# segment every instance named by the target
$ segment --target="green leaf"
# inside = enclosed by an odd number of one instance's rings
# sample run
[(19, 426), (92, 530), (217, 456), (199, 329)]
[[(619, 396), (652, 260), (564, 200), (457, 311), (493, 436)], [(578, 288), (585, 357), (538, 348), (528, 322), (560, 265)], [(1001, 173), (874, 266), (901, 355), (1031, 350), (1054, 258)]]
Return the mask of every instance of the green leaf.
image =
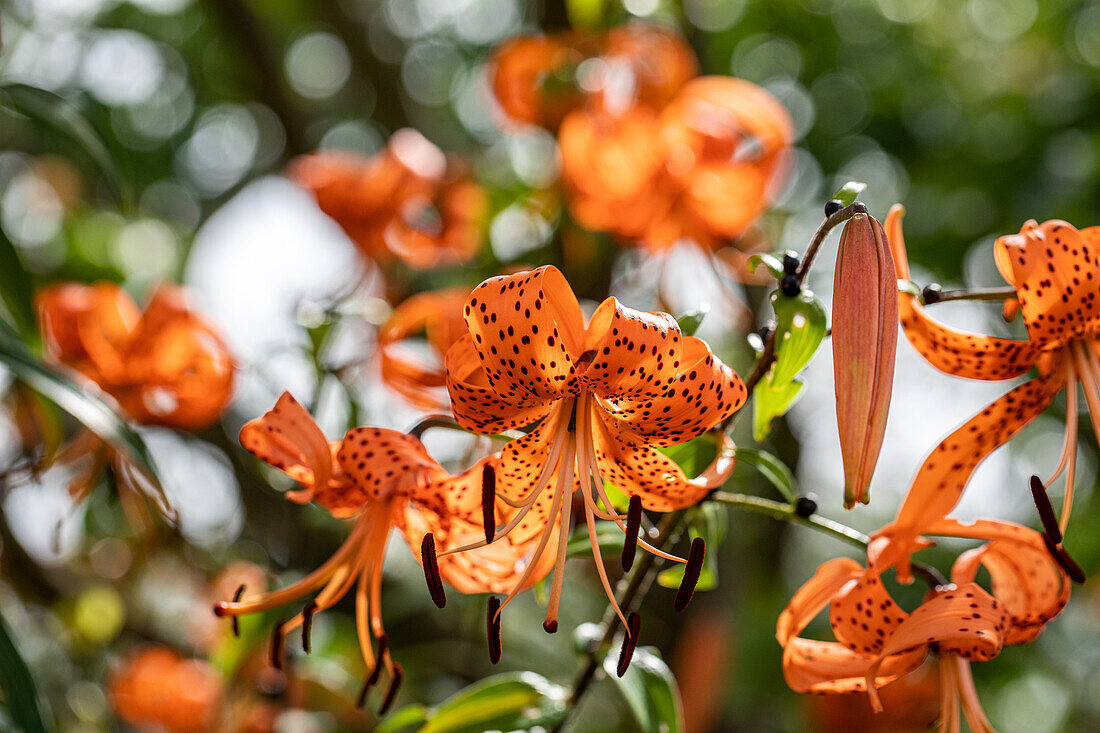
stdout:
[(776, 360), (771, 370), (772, 389), (781, 389), (791, 382), (813, 357), (824, 338), (828, 327), (824, 304), (812, 291), (804, 290), (795, 297), (785, 296), (777, 290), (772, 293), (770, 298), (777, 317), (775, 339)]
[(374, 729), (375, 733), (394, 733), (402, 729), (424, 723), (428, 718), (430, 711), (426, 706), (414, 703), (398, 710), (388, 715), (376, 725)]
[(794, 477), (790, 469), (774, 455), (763, 450), (747, 448), (737, 448), (735, 452), (738, 465), (744, 464), (756, 468), (764, 478), (768, 480), (780, 493), (787, 501), (793, 504), (798, 500), (798, 494), (795, 486)]
[(49, 91), (18, 83), (0, 84), (0, 106), (4, 106), (37, 122), (44, 124), (75, 142), (102, 172), (119, 201), (128, 201), (128, 192), (120, 172), (103, 139), (90, 122), (72, 102)]
[(919, 302), (923, 303), (923, 290), (914, 282), (907, 279), (898, 279), (897, 282), (899, 293), (907, 294), (916, 297)]
[(47, 719), (44, 715), (42, 705), (29, 669), (12, 640), (8, 626), (0, 615), (0, 688), (4, 691), (8, 710), (18, 732), (25, 733), (44, 733), (52, 729), (52, 725), (47, 725)]
[(617, 655), (610, 655), (605, 659), (604, 666), (608, 676), (617, 686), (627, 703), (641, 733), (680, 733), (683, 729), (683, 714), (679, 691), (675, 679), (670, 670), (652, 647), (645, 647), (636, 650), (629, 668), (621, 678), (616, 675)]
[(846, 183), (834, 194), (833, 199), (840, 202), (845, 207), (849, 206), (856, 201), (860, 193), (867, 188), (867, 183), (852, 181)]
[[(597, 539), (601, 554), (605, 557), (616, 557), (622, 554), (625, 538), (624, 532), (615, 524), (601, 521), (597, 526)], [(567, 555), (572, 558), (593, 557), (590, 536), (586, 527), (582, 526), (576, 529), (567, 546)]]
[[(728, 514), (723, 507), (713, 503), (699, 504), (694, 510), (688, 529), (690, 538), (701, 537), (704, 541), (706, 550), (703, 568), (696, 586), (696, 590), (704, 591), (714, 589), (718, 584), (718, 551), (728, 529)], [(657, 581), (659, 585), (669, 588), (678, 588), (683, 579), (686, 566), (680, 562), (658, 573)]]
[(37, 319), (35, 314), (33, 302), (33, 277), (24, 267), (17, 249), (0, 227), (0, 298), (24, 342), (37, 345), (38, 339)]
[(783, 277), (784, 273), (782, 262), (778, 257), (770, 254), (757, 254), (751, 256), (747, 262), (747, 267), (749, 272), (755, 272), (762, 263), (776, 279)]
[(151, 454), (141, 437), (128, 422), (89, 387), (80, 387), (59, 371), (40, 362), (10, 329), (0, 328), (0, 362), (10, 370), (15, 377), (53, 402), (110, 445), (124, 453), (130, 461), (143, 475), (135, 478), (145, 480), (169, 515), (171, 510), (164, 496)]
[(794, 380), (778, 388), (774, 387), (771, 380), (771, 371), (757, 385), (753, 393), (753, 437), (756, 442), (763, 442), (770, 433), (772, 423), (775, 418), (784, 415), (794, 403), (800, 394), (803, 386), (802, 382)]
[(419, 733), (480, 733), (492, 729), (510, 730), (531, 728), (535, 726), (552, 727), (560, 723), (566, 712), (565, 689), (532, 672), (518, 672), (492, 676), (463, 689), (434, 709)]
[(686, 476), (691, 477), (698, 476), (711, 464), (717, 454), (717, 443), (713, 434), (706, 433), (693, 439), (680, 444), (659, 448), (659, 450), (674, 461), (683, 471)]
[(709, 310), (709, 306), (703, 306), (696, 310), (681, 315), (677, 320), (677, 322), (684, 336), (692, 336), (695, 334)]

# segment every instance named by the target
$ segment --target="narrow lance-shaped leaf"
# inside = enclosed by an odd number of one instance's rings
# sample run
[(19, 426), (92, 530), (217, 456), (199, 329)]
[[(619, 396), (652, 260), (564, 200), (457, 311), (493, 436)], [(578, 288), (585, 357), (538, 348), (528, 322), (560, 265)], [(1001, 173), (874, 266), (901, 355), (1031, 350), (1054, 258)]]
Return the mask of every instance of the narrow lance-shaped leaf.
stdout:
[(778, 291), (772, 292), (771, 301), (776, 314), (775, 345), (775, 362), (772, 367), (771, 378), (773, 389), (781, 389), (794, 379), (813, 357), (825, 336), (828, 326), (824, 305), (812, 291), (803, 290), (795, 297), (788, 297)]
[(12, 640), (10, 632), (2, 617), (0, 617), (0, 687), (3, 691), (8, 712), (17, 730), (23, 733), (45, 733), (53, 728), (47, 726), (47, 720), (40, 705), (40, 699), (29, 669)]
[(23, 341), (27, 343), (36, 344), (38, 339), (37, 324), (33, 303), (33, 277), (26, 270), (14, 245), (0, 227), (0, 298), (14, 325), (18, 330)]
[(10, 329), (0, 328), (0, 362), (10, 370), (16, 378), (49, 399), (106, 442), (125, 454), (130, 461), (159, 492), (160, 484), (152, 458), (142, 438), (123, 417), (88, 387), (79, 386), (59, 371), (38, 361)]
[(564, 689), (531, 672), (500, 674), (480, 681), (454, 694), (431, 712), (425, 725), (419, 729), (420, 733), (478, 733), (493, 729), (508, 730), (525, 729), (535, 726), (552, 727), (560, 722), (566, 711)]
[(798, 494), (795, 486), (794, 477), (790, 469), (778, 458), (772, 454), (762, 450), (747, 448), (736, 448), (736, 458), (739, 465), (748, 465), (757, 469), (762, 476), (772, 484), (789, 503), (795, 503), (798, 499)]
[(682, 706), (678, 687), (672, 672), (652, 647), (636, 649), (631, 666), (621, 678), (615, 674), (616, 656), (610, 654), (604, 662), (608, 678), (615, 682), (626, 701), (637, 724), (636, 730), (646, 733), (680, 733), (684, 728)]
[(896, 275), (885, 233), (878, 221), (868, 215), (858, 214), (847, 222), (841, 236), (835, 271), (832, 332), (837, 415), (845, 478), (845, 507), (868, 501), (868, 489), (881, 448), (891, 399), (898, 327), (898, 293)]

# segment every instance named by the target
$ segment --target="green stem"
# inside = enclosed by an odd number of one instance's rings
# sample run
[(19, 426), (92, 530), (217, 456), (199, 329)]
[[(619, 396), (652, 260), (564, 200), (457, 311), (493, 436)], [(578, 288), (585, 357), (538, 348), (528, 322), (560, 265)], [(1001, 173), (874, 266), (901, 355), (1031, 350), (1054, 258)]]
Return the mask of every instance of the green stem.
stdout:
[(729, 505), (750, 512), (767, 515), (779, 520), (800, 524), (834, 536), (859, 548), (865, 550), (870, 540), (868, 536), (839, 522), (813, 514), (807, 517), (799, 516), (792, 505), (786, 503), (749, 495), (719, 491), (709, 496), (710, 500)]

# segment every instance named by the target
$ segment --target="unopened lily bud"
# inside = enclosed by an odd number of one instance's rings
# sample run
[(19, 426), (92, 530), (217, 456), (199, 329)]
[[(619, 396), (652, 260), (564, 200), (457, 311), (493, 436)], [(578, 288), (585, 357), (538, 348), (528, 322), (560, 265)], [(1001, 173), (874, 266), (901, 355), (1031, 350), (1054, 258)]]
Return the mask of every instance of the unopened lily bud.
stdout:
[(847, 222), (841, 236), (835, 271), (832, 320), (832, 334), (837, 414), (845, 478), (845, 507), (850, 508), (857, 502), (867, 503), (869, 485), (881, 449), (891, 397), (898, 327), (898, 298), (896, 276), (888, 242), (880, 223), (869, 215), (857, 214)]

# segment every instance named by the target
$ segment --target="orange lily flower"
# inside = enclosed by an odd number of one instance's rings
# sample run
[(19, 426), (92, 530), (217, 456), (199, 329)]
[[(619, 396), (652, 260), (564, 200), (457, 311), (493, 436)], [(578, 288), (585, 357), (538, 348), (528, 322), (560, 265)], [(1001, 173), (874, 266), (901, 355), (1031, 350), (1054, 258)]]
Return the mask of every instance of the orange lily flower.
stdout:
[(559, 134), (563, 181), (571, 196), (571, 213), (585, 227), (657, 247), (666, 247), (685, 237), (712, 248), (740, 235), (759, 217), (786, 176), (788, 155), (794, 136), (793, 122), (784, 107), (765, 90), (749, 82), (728, 77), (711, 76), (691, 80), (659, 114), (642, 107), (616, 116), (580, 109), (565, 117)]
[(110, 282), (89, 286), (71, 283), (48, 286), (36, 295), (45, 353), (50, 358), (80, 372), (117, 400), (124, 411), (137, 422), (190, 430), (202, 429), (217, 420), (231, 396), (234, 366), (226, 345), (214, 329), (188, 308), (183, 290), (173, 285), (160, 285), (142, 313), (124, 290)]
[[(878, 538), (868, 548), (868, 568), (846, 557), (826, 562), (795, 595), (777, 622), (777, 639), (784, 649), (784, 675), (792, 689), (799, 692), (836, 693), (867, 691), (874, 710), (881, 710), (877, 689), (920, 667), (930, 650), (939, 655), (942, 692), (941, 730), (959, 731), (959, 702), (972, 731), (992, 731), (978, 701), (968, 663), (995, 658), (1003, 646), (1032, 641), (1068, 601), (1069, 581), (1062, 569), (1048, 556), (1040, 533), (1018, 525), (985, 519), (967, 525), (947, 519), (928, 526), (926, 534), (984, 539), (986, 544), (961, 554), (953, 566), (950, 585), (938, 587), (912, 614), (901, 609), (885, 589), (880, 577), (886, 568), (879, 553), (885, 543)], [(799, 635), (826, 605), (836, 642), (810, 640)], [(978, 566), (985, 566), (992, 580), (992, 596), (974, 582)]]
[[(383, 381), (416, 407), (426, 410), (447, 409), (449, 402), (441, 392), (446, 383), (446, 374), (443, 363), (447, 350), (466, 330), (462, 309), (469, 292), (465, 287), (416, 294), (397, 306), (380, 329), (378, 337)], [(438, 364), (433, 366), (407, 352), (401, 345), (403, 341), (421, 330), (425, 332), (428, 345), (438, 360)]]
[(223, 683), (209, 664), (193, 659), (185, 659), (169, 649), (160, 647), (148, 647), (131, 656), (111, 675), (108, 685), (110, 701), (118, 717), (127, 724), (143, 729), (154, 728), (172, 733), (202, 733), (213, 730), (223, 694)]
[(369, 158), (342, 151), (324, 151), (299, 158), (290, 166), (289, 177), (314, 195), (321, 210), (338, 223), (366, 257), (383, 262), (396, 257), (412, 268), (423, 269), (466, 262), (476, 254), (481, 244), (481, 226), (488, 204), (484, 190), (467, 176), (461, 163), (448, 157), (416, 130), (405, 128), (394, 133), (383, 150)]
[[(995, 449), (1007, 442), (1049, 405), (1058, 392), (1065, 390), (1067, 405), (1066, 431), (1061, 458), (1052, 475), (1034, 491), (1037, 502), (1049, 504), (1044, 491), (1065, 471), (1066, 479), (1065, 499), (1059, 522), (1046, 521), (1054, 555), (1079, 574), (1061, 545), (1072, 505), (1077, 445), (1077, 384), (1082, 386), (1094, 429), (1100, 435), (1100, 307), (1097, 297), (1097, 281), (1100, 277), (1100, 227), (1079, 230), (1063, 221), (1052, 220), (1039, 224), (1029, 220), (1018, 234), (999, 237), (995, 244), (995, 260), (1002, 275), (1014, 287), (1029, 338), (1025, 341), (959, 332), (929, 317), (913, 294), (900, 294), (899, 319), (910, 342), (929, 363), (944, 372), (971, 379), (1002, 380), (1017, 377), (1036, 367), (1038, 375), (1007, 393), (945, 438), (925, 460), (896, 519), (884, 533), (901, 538), (915, 536), (918, 528), (947, 515), (958, 501), (974, 469)], [(904, 208), (895, 205), (887, 218), (886, 230), (893, 251), (897, 278), (910, 278), (901, 224)]]
[(638, 22), (617, 26), (598, 38), (572, 32), (555, 36), (534, 35), (517, 37), (500, 46), (494, 53), (490, 64), (491, 82), (495, 97), (506, 115), (517, 121), (555, 129), (568, 112), (585, 102), (615, 113), (637, 106), (658, 110), (670, 101), (685, 83), (698, 74), (698, 63), (692, 50), (680, 35), (664, 27)]
[[(499, 460), (492, 455), (465, 472), (453, 477), (435, 462), (416, 438), (398, 431), (364, 427), (351, 429), (341, 441), (329, 442), (305, 409), (286, 392), (271, 411), (241, 428), (241, 446), (299, 482), (304, 488), (287, 493), (287, 498), (298, 503), (316, 502), (338, 518), (356, 517), (353, 528), (342, 546), (322, 566), (291, 586), (253, 597), (243, 597), (243, 585), (232, 601), (215, 604), (215, 615), (232, 617), (278, 608), (316, 593), (301, 612), (278, 626), (273, 637), (272, 662), (279, 666), (283, 637), (303, 625), (303, 647), (309, 652), (309, 627), (313, 614), (331, 607), (355, 587), (357, 629), (361, 650), (369, 672), (359, 703), (385, 668), (392, 680), (381, 709), (391, 705), (402, 676), (401, 665), (392, 660), (383, 625), (380, 602), (384, 553), (392, 529), (397, 529), (423, 561), (434, 601), (441, 607), (445, 601), (442, 579), (464, 593), (497, 592), (510, 587), (521, 570), (525, 583), (533, 583), (548, 572), (550, 565), (524, 565), (528, 548), (523, 542), (503, 541), (478, 552), (436, 562), (435, 546), (446, 549), (484, 534), (482, 518), (484, 476)], [(503, 522), (514, 511), (502, 503), (492, 502), (489, 509)]]
[[(611, 520), (627, 533), (624, 566), (629, 568), (636, 545), (669, 559), (685, 561), (652, 548), (637, 537), (642, 509), (668, 511), (694, 504), (726, 480), (733, 468), (732, 445), (725, 439), (714, 464), (700, 477), (691, 479), (656, 447), (679, 444), (705, 433), (733, 414), (745, 402), (746, 388), (738, 376), (714, 356), (705, 342), (682, 334), (674, 318), (664, 313), (640, 313), (608, 298), (595, 310), (586, 327), (578, 302), (561, 273), (550, 265), (532, 271), (490, 278), (473, 290), (463, 311), (469, 331), (447, 352), (446, 363), (453, 412), (461, 427), (483, 435), (534, 425), (534, 430), (504, 447), (496, 474), (496, 495), (519, 510), (501, 529), (485, 527), (488, 537), (507, 537), (516, 543), (538, 540), (530, 566), (538, 565), (557, 533), (559, 554), (544, 628), (556, 630), (573, 493), (580, 494), (597, 569), (605, 591), (635, 643), (637, 620), (631, 626), (616, 604), (596, 540), (595, 519)], [(605, 479), (631, 497), (628, 515), (618, 515), (604, 490)], [(686, 578), (702, 563), (702, 541), (696, 541)], [(527, 575), (510, 590), (503, 607), (522, 589)], [(485, 540), (450, 552), (482, 546)], [(690, 587), (677, 606), (690, 599)]]

